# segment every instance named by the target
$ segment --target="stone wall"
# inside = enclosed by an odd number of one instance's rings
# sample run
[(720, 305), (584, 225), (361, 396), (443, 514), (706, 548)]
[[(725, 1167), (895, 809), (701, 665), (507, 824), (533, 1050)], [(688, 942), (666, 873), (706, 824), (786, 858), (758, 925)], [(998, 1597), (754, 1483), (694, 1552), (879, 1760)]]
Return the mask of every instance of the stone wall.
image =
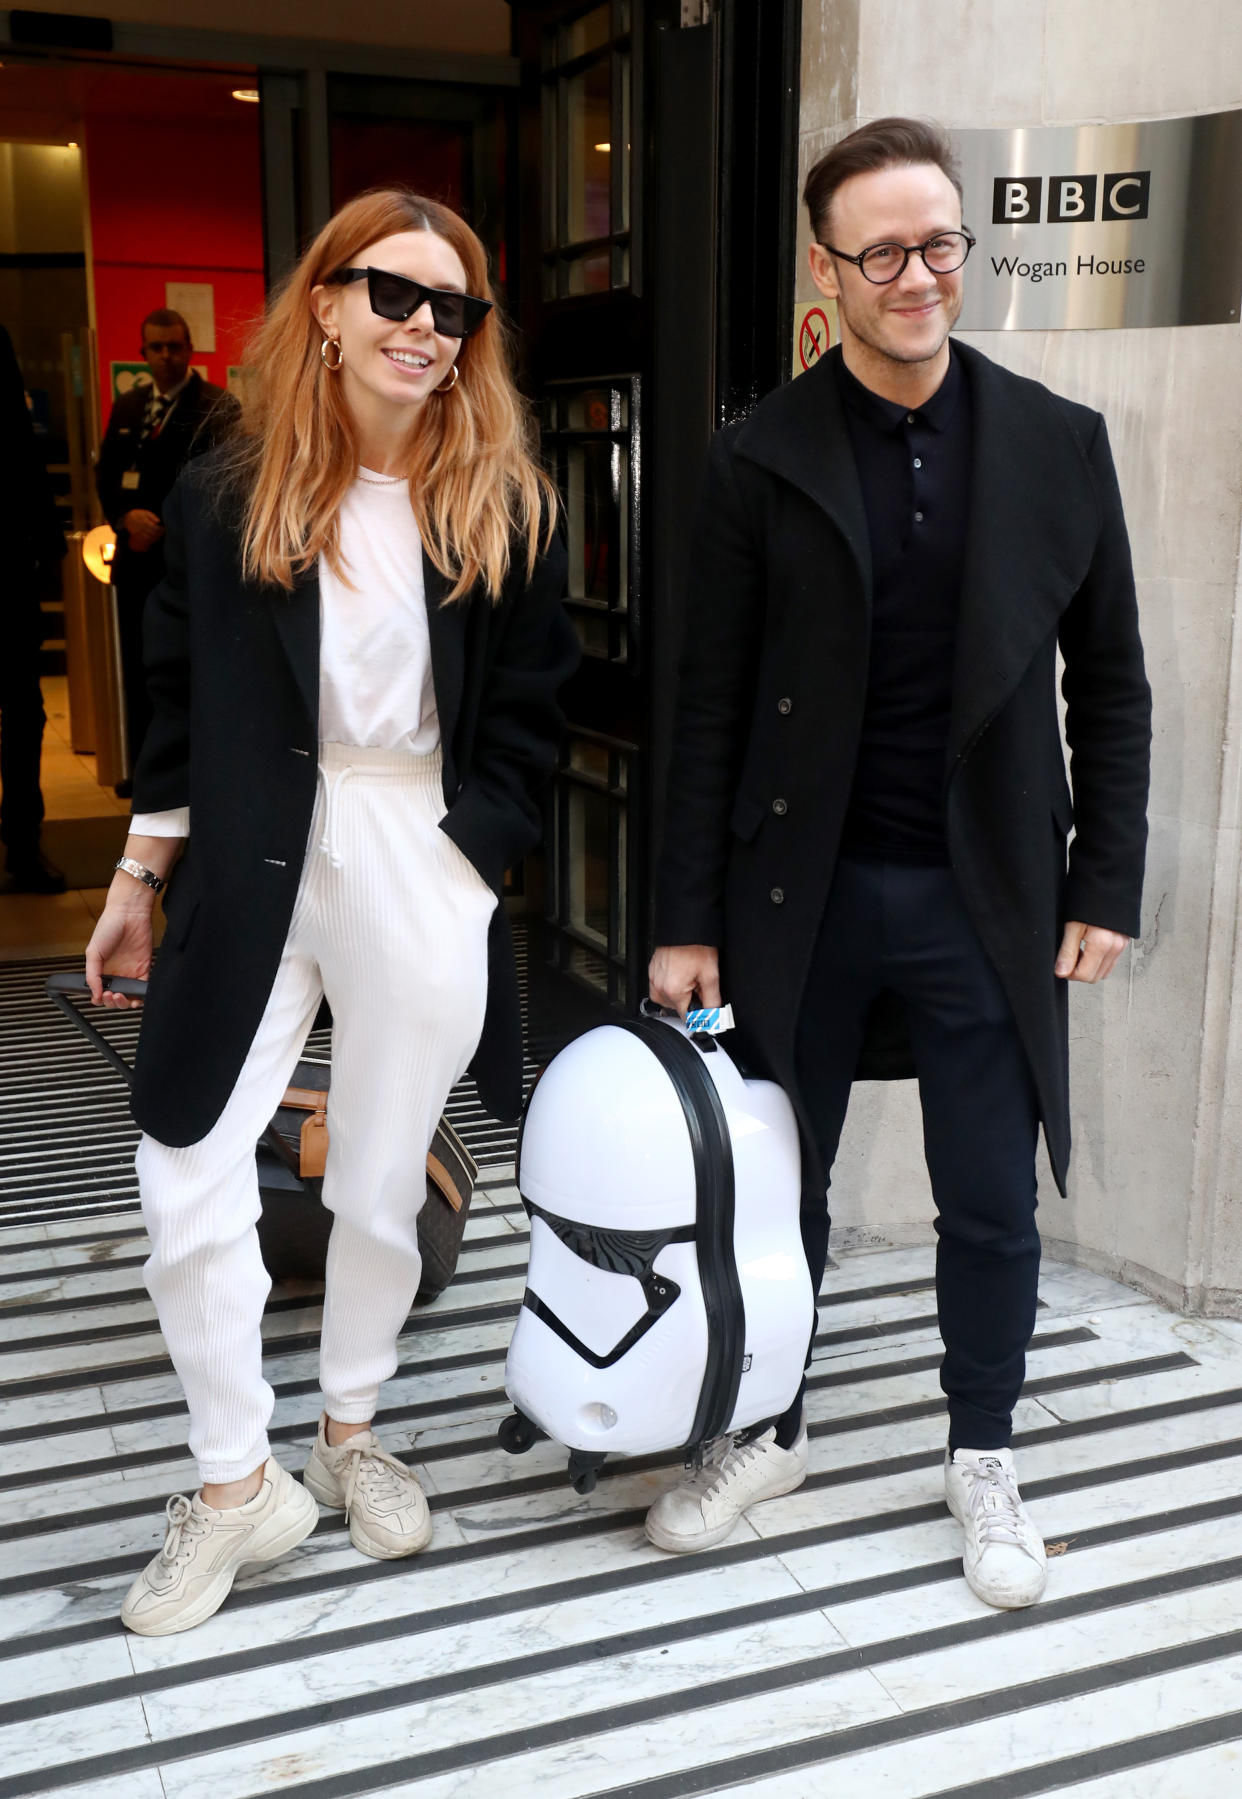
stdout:
[[(1076, 1147), (1068, 1201), (1041, 1166), (1041, 1217), (1048, 1250), (1100, 1268), (1191, 1309), (1242, 1312), (1242, 1009), (1232, 1007), (1242, 869), (1242, 632), (1236, 632), (1242, 504), (1242, 328), (1225, 326), (1172, 329), (971, 333), (968, 340), (1000, 362), (1105, 412), (1129, 519), (1155, 709), (1154, 773), (1144, 934), (1104, 987), (1071, 989), (1071, 1048)], [(1233, 0), (1089, 0), (803, 0), (801, 170), (854, 125), (892, 112), (935, 117), (950, 128), (1063, 125), (1173, 117), (1242, 106), (1242, 11)], [(912, 1240), (928, 1234), (932, 1209), (922, 1158), (916, 1090), (905, 1085), (857, 1087), (833, 1186), (833, 1215), (850, 1239)], [(798, 299), (811, 299), (802, 219)]]

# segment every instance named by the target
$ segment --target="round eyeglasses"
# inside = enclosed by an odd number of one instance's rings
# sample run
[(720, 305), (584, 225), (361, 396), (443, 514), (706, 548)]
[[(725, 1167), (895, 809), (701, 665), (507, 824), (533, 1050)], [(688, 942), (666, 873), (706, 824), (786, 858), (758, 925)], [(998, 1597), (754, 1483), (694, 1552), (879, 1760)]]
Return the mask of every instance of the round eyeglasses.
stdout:
[(951, 273), (963, 266), (976, 240), (964, 231), (937, 234), (920, 245), (908, 246), (889, 242), (873, 245), (857, 255), (851, 255), (822, 242), (820, 246), (834, 256), (856, 265), (868, 281), (881, 285), (897, 280), (904, 272), (911, 256), (917, 254), (921, 256), (928, 270), (935, 274)]

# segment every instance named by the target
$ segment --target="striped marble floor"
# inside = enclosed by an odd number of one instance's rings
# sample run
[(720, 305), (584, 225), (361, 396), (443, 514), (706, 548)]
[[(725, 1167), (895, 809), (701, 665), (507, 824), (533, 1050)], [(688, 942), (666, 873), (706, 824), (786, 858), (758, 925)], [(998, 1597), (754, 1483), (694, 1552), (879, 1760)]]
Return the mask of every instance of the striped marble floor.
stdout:
[[(813, 1472), (801, 1491), (757, 1509), (724, 1547), (686, 1561), (647, 1546), (641, 1513), (672, 1473), (649, 1460), (609, 1468), (592, 1496), (576, 1497), (550, 1444), (514, 1461), (496, 1447), (506, 1338), (522, 1286), (525, 1221), (507, 1176), (493, 1171), (477, 1197), (459, 1279), (432, 1308), (412, 1315), (380, 1424), (388, 1442), (417, 1467), (437, 1518), (434, 1546), (413, 1563), (375, 1564), (353, 1553), (335, 1515), (283, 1564), (241, 1582), (224, 1611), (196, 1632), (156, 1641), (127, 1637), (115, 1618), (121, 1593), (160, 1540), (164, 1497), (192, 1485), (181, 1400), (140, 1277), (144, 1242), (133, 1214), (9, 1226), (0, 1249), (0, 1799), (53, 1792), (63, 1799), (330, 1799), (385, 1792), (420, 1799), (673, 1799), (704, 1793), (763, 1799), (1010, 1799), (1044, 1793), (1095, 1799), (1232, 1799), (1242, 1790), (1242, 1325), (1185, 1321), (1111, 1281), (1050, 1265), (1018, 1423), (1022, 1484), (1054, 1553), (1047, 1602), (1029, 1613), (994, 1614), (974, 1601), (959, 1575), (957, 1532), (939, 1497), (943, 1434), (929, 1250), (851, 1253), (826, 1281), (809, 1403)], [(317, 1293), (280, 1289), (266, 1322), (278, 1456), (298, 1471), (315, 1427)]]

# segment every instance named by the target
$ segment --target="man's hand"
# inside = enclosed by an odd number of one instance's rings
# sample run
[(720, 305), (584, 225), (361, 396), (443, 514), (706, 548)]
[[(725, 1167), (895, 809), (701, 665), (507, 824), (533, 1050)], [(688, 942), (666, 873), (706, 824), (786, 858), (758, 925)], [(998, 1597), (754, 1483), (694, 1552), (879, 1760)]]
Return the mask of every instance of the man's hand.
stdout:
[(649, 989), (651, 998), (660, 1005), (674, 1009), (684, 1018), (696, 991), (703, 1007), (720, 1007), (719, 953), (716, 947), (704, 945), (690, 945), (657, 948), (649, 965)]
[(119, 528), (126, 532), (131, 550), (143, 553), (164, 537), (165, 529), (157, 515), (147, 509), (133, 508), (121, 518)]
[(1082, 982), (1095, 983), (1106, 979), (1130, 941), (1127, 936), (1104, 928), (1071, 921), (1066, 924), (1061, 945), (1055, 964), (1055, 974), (1059, 977)]

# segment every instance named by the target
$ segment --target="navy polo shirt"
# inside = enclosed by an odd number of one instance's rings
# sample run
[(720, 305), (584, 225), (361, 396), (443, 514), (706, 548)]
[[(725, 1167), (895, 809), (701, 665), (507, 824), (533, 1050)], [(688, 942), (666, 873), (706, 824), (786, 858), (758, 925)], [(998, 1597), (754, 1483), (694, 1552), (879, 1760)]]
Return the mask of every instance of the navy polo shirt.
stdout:
[(847, 368), (839, 351), (834, 361), (867, 516), (873, 573), (872, 629), (865, 710), (855, 775), (841, 843), (842, 856), (933, 865), (948, 863), (944, 801), (954, 659), (971, 482), (971, 412), (968, 383), (959, 358), (951, 349), (948, 373), (934, 396), (913, 412), (868, 390)]

